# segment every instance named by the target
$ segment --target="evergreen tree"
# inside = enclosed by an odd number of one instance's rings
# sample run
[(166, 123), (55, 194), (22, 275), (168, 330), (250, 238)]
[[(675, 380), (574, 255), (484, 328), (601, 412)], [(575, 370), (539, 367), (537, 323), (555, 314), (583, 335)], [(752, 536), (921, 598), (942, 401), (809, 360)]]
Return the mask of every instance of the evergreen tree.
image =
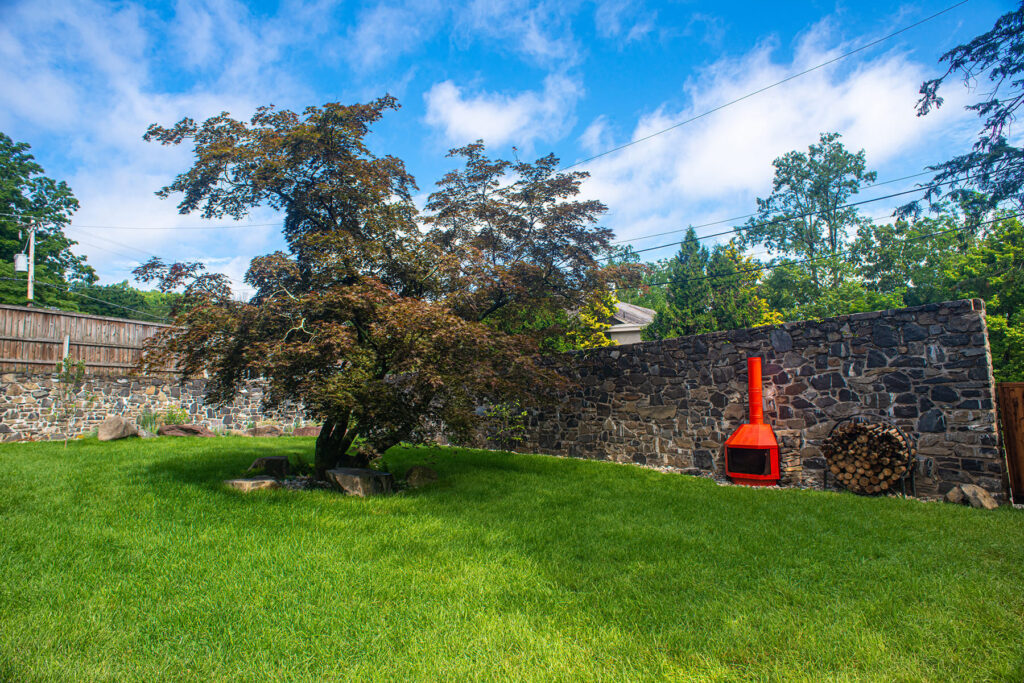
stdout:
[(760, 266), (751, 256), (745, 255), (739, 242), (720, 244), (709, 250), (700, 243), (694, 230), (690, 227), (679, 252), (668, 265), (668, 282), (665, 294), (666, 305), (645, 332), (651, 338), (665, 338), (778, 323), (783, 320), (778, 312), (773, 310), (760, 291)]
[(695, 231), (691, 226), (687, 231), (679, 251), (669, 264), (667, 270), (668, 282), (665, 292), (665, 309), (659, 312), (655, 319), (647, 328), (647, 334), (655, 338), (667, 338), (701, 333), (714, 329), (711, 307), (711, 282), (706, 278), (710, 255), (709, 251), (698, 239)]

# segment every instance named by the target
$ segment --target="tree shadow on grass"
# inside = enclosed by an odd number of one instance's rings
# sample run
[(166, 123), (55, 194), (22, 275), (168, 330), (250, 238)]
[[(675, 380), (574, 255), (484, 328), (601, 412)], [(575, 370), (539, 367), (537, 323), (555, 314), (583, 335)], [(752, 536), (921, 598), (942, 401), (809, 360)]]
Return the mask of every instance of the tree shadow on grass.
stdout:
[(236, 497), (240, 494), (224, 485), (225, 480), (251, 476), (246, 470), (259, 457), (286, 455), (294, 467), (299, 461), (310, 463), (313, 456), (312, 444), (302, 442), (288, 443), (292, 439), (285, 437), (269, 438), (251, 437), (243, 441), (178, 437), (182, 439), (181, 448), (158, 459), (145, 467), (145, 473), (152, 483), (169, 482), (220, 492)]

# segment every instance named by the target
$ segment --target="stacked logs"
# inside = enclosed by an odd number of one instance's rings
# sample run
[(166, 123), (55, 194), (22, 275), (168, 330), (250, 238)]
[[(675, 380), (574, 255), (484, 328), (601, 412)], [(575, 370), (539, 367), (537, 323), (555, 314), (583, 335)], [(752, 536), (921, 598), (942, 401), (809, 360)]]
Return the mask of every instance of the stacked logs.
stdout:
[(822, 446), (822, 451), (828, 463), (831, 472), (842, 486), (856, 493), (865, 494), (875, 494), (887, 491), (905, 475), (911, 453), (911, 446), (904, 435), (896, 428), (888, 424), (856, 422), (849, 421), (838, 425)]

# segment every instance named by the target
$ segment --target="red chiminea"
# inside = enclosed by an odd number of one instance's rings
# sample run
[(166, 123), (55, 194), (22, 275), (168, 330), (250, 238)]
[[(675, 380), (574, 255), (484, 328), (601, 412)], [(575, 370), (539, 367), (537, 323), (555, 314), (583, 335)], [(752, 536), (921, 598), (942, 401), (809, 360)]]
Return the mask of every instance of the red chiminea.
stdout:
[(749, 357), (748, 361), (749, 423), (743, 425), (732, 434), (725, 444), (725, 473), (736, 483), (753, 486), (769, 486), (779, 484), (780, 474), (778, 443), (771, 427), (763, 422), (762, 382), (761, 361), (760, 357)]

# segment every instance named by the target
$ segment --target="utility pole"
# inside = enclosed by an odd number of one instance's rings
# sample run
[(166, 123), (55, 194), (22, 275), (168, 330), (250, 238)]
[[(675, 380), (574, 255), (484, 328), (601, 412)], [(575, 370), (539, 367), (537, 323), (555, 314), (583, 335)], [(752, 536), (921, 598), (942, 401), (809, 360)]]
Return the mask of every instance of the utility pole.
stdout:
[(35, 247), (35, 233), (36, 227), (35, 223), (28, 224), (29, 237), (28, 272), (27, 297), (27, 306), (32, 307), (34, 299), (34, 269)]

